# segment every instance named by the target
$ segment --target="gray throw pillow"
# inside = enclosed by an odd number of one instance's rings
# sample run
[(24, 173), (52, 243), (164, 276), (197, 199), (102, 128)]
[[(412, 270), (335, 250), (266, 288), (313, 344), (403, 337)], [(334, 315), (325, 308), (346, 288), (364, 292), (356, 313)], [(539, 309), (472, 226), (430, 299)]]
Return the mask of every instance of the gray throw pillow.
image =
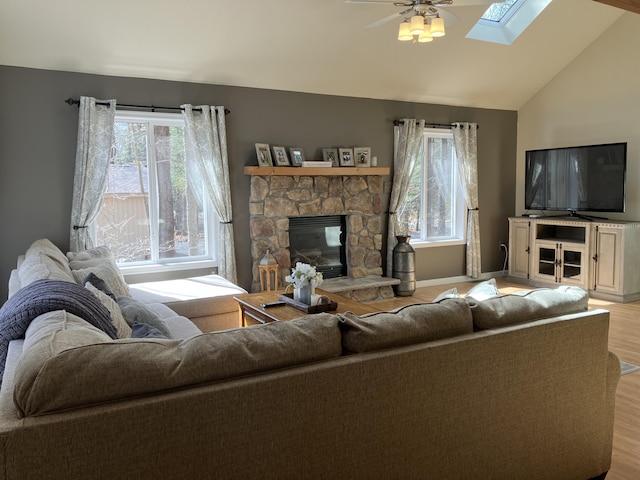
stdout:
[(168, 337), (155, 327), (151, 325), (145, 323), (141, 323), (135, 322), (132, 327), (131, 338), (166, 338)]
[(123, 296), (117, 296), (116, 301), (126, 322), (132, 327), (136, 322), (151, 325), (157, 329), (168, 338), (171, 338), (171, 333), (165, 322), (151, 310), (143, 304), (131, 297)]

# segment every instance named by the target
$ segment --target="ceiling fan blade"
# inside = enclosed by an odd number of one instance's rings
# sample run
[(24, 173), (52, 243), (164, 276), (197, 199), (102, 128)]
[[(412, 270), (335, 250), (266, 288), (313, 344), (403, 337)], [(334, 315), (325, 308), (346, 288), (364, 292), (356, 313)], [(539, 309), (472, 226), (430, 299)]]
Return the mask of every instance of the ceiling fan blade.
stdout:
[[(393, 0), (344, 0), (344, 3), (365, 4), (384, 4), (393, 5), (397, 3), (399, 3)], [(413, 3), (409, 2), (406, 2), (407, 6), (411, 5)]]
[(397, 12), (382, 19), (372, 23), (367, 26), (366, 28), (374, 28), (382, 25), (386, 23), (399, 17), (401, 17), (407, 13), (411, 12), (413, 9), (413, 7), (408, 9), (401, 12)]
[[(453, 3), (449, 5), (445, 5), (447, 8), (454, 7), (472, 6), (479, 5), (489, 5), (496, 2), (496, 0), (453, 0)], [(433, 4), (437, 6), (437, 0), (434, 0)]]

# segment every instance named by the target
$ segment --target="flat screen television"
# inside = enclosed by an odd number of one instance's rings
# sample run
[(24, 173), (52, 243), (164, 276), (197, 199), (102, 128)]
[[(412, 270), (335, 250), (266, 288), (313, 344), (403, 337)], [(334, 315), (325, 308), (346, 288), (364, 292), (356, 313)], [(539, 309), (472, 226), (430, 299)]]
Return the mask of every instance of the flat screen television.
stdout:
[(626, 195), (626, 170), (627, 142), (597, 145), (569, 147), (526, 151), (525, 196), (525, 210), (543, 210), (566, 211), (573, 215), (577, 212), (624, 212)]

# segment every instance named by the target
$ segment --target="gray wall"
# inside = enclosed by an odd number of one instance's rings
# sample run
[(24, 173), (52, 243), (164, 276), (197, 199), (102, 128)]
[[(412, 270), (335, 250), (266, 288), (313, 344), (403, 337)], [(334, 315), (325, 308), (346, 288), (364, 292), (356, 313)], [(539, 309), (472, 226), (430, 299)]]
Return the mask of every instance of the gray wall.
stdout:
[[(331, 96), (225, 86), (59, 72), (0, 66), (0, 248), (0, 302), (6, 298), (8, 277), (18, 257), (35, 239), (48, 237), (65, 252), (68, 248), (69, 226), (77, 128), (77, 108), (63, 103), (68, 97), (91, 96), (102, 99), (116, 98), (119, 103), (177, 106), (184, 103), (223, 105), (232, 110), (227, 119), (227, 132), (239, 282), (245, 289), (251, 285), (251, 266), (248, 205), (249, 179), (243, 172), (244, 165), (256, 165), (254, 143), (259, 142), (303, 148), (308, 159), (321, 159), (321, 148), (332, 146), (370, 146), (380, 166), (392, 166), (393, 120), (400, 118), (423, 118), (429, 122), (448, 123), (455, 121), (477, 122), (480, 126), (478, 136), (482, 255), (482, 271), (502, 270), (503, 256), (497, 245), (508, 240), (507, 217), (514, 213), (517, 112)], [(422, 280), (465, 275), (464, 247), (420, 249), (417, 255), (417, 279)]]

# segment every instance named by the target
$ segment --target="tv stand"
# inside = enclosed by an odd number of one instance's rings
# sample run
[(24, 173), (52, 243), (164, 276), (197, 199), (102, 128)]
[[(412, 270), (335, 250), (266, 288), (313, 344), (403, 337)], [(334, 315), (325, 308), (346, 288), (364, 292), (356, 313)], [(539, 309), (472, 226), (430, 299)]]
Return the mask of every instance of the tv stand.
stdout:
[(640, 300), (640, 270), (636, 266), (640, 258), (640, 222), (604, 221), (596, 218), (566, 217), (513, 217), (509, 219), (509, 275), (512, 279), (532, 286), (549, 287), (561, 285), (574, 285), (589, 291), (590, 296), (607, 300), (626, 302)]

